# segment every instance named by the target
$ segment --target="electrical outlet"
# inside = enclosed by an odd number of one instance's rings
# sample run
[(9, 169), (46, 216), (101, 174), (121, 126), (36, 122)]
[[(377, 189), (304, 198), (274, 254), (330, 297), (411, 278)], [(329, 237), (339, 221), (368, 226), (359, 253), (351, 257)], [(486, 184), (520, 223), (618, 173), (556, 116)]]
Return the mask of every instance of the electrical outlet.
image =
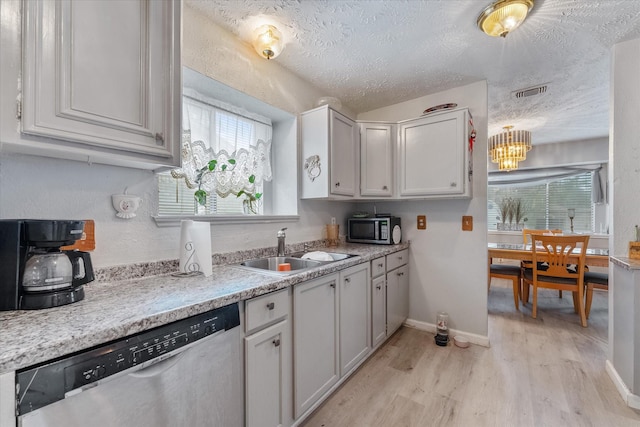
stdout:
[(473, 217), (471, 216), (463, 216), (462, 219), (462, 230), (465, 231), (472, 231), (473, 229)]
[(417, 218), (417, 229), (421, 230), (425, 230), (426, 228), (426, 215), (418, 215)]

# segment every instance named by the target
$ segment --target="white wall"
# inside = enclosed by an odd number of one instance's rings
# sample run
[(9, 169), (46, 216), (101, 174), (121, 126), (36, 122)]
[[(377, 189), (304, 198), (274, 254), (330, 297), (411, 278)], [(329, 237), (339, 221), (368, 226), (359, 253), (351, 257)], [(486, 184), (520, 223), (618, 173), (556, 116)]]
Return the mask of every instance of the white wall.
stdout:
[[(102, 267), (141, 262), (178, 258), (179, 227), (158, 228), (151, 216), (157, 212), (157, 190), (153, 173), (140, 170), (65, 160), (9, 153), (6, 142), (20, 139), (14, 112), (20, 66), (20, 29), (19, 0), (3, 0), (1, 4), (0, 35), (2, 43), (2, 55), (0, 63), (0, 111), (2, 127), (0, 146), (0, 218), (95, 219), (97, 248), (91, 256), (95, 267)], [(322, 94), (315, 88), (280, 66), (276, 61), (267, 61), (261, 58), (250, 48), (185, 7), (183, 52), (185, 64), (259, 99), (294, 114), (314, 106), (316, 101)], [(276, 231), (281, 227), (288, 226), (287, 241), (291, 243), (322, 238), (324, 224), (329, 223), (331, 216), (343, 218), (351, 211), (348, 204), (320, 202), (300, 202), (298, 208), (300, 220), (287, 223), (212, 225), (212, 244), (214, 252), (224, 252), (250, 248), (276, 245)], [(127, 186), (130, 193), (140, 195), (145, 201), (136, 218), (129, 220), (117, 219), (111, 204), (111, 194), (122, 192)], [(297, 199), (297, 193), (290, 196)]]
[[(419, 117), (426, 108), (445, 103), (457, 103), (459, 107), (469, 106), (477, 133), (473, 156), (473, 198), (469, 200), (448, 200), (414, 201), (390, 203), (376, 203), (377, 212), (390, 212), (402, 218), (403, 238), (411, 240), (410, 273), (410, 319), (434, 325), (438, 311), (449, 312), (451, 328), (487, 337), (487, 200), (486, 196), (487, 172), (487, 84), (483, 81), (357, 115), (359, 120), (396, 121)], [(462, 215), (473, 215), (473, 232), (461, 232)], [(419, 213), (427, 215), (427, 230), (416, 230), (416, 217)], [(362, 210), (373, 210), (372, 204), (361, 204)]]
[[(611, 129), (610, 162), (609, 176), (613, 186), (610, 202), (615, 208), (612, 213), (612, 238), (610, 244), (610, 254), (619, 257), (628, 257), (628, 242), (635, 239), (634, 225), (640, 225), (640, 144), (638, 140), (638, 118), (640, 114), (640, 38), (617, 44), (613, 48)], [(610, 315), (609, 330), (609, 359), (629, 390), (636, 395), (636, 407), (640, 407), (640, 333), (640, 307), (637, 303), (640, 299), (640, 289), (637, 284), (638, 271), (628, 271), (615, 265), (609, 265), (610, 287), (609, 310)]]

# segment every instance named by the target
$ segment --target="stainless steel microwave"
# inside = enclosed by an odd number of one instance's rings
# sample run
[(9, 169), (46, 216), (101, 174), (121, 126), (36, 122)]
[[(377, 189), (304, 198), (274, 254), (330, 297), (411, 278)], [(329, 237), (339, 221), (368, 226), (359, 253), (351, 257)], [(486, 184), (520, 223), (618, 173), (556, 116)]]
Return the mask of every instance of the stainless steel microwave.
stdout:
[(402, 233), (401, 232), (401, 219), (398, 217), (377, 217), (373, 218), (348, 218), (347, 241), (357, 243), (380, 244), (397, 244), (401, 242)]

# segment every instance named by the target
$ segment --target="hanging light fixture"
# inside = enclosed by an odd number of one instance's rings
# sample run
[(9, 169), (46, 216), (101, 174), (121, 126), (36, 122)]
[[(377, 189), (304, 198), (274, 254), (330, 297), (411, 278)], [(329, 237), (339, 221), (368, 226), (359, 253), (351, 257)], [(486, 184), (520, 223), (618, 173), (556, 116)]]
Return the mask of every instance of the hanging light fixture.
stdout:
[(534, 4), (533, 0), (499, 0), (484, 9), (477, 19), (477, 25), (482, 31), (491, 36), (498, 37), (496, 36), (504, 37), (520, 25), (524, 21)]
[(531, 132), (523, 130), (511, 130), (514, 126), (504, 126), (504, 132), (490, 137), (488, 144), (492, 162), (498, 164), (499, 170), (504, 171), (514, 170), (518, 168), (518, 163), (526, 159), (526, 153), (531, 150), (532, 146), (531, 141)]
[(257, 53), (268, 60), (276, 57), (281, 53), (283, 46), (282, 34), (274, 25), (263, 25), (255, 30), (255, 36), (253, 46)]

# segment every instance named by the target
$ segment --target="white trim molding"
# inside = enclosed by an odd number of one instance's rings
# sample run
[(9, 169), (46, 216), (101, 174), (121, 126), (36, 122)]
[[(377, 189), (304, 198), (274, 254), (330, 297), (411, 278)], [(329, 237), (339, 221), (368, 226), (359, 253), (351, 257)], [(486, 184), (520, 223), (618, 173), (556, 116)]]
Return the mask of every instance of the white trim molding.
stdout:
[(637, 410), (640, 410), (640, 396), (636, 395), (631, 392), (617, 372), (615, 368), (612, 363), (608, 360), (606, 360), (605, 369), (616, 388), (620, 394), (624, 402), (630, 407)]
[[(457, 330), (453, 329), (449, 329), (451, 337), (458, 335), (462, 336), (468, 339), (470, 343), (478, 345), (485, 347), (490, 347), (489, 337)], [(403, 325), (424, 331), (436, 333), (436, 324), (424, 322), (411, 319), (407, 319)]]

